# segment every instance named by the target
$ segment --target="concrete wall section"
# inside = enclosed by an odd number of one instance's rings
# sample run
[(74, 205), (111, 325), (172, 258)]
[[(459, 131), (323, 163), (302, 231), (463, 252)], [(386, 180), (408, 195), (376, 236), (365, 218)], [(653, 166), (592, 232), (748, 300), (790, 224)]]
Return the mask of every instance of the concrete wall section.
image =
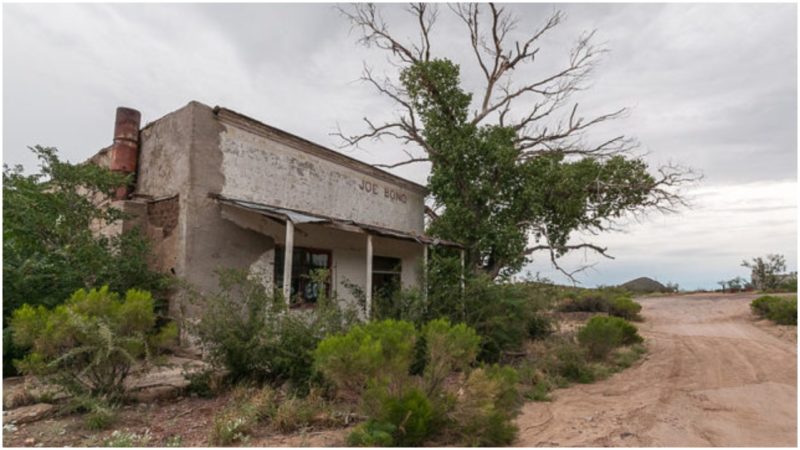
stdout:
[[(190, 152), (188, 179), (189, 191), (185, 198), (180, 199), (186, 215), (185, 261), (186, 267), (184, 278), (202, 294), (210, 294), (218, 288), (218, 279), (215, 273), (218, 269), (225, 268), (250, 270), (254, 265), (262, 265), (267, 253), (274, 248), (274, 240), (265, 234), (243, 228), (222, 217), (220, 205), (210, 197), (208, 193), (219, 193), (227, 180), (221, 169), (223, 156), (220, 147), (220, 135), (223, 130), (210, 107), (192, 101), (185, 109), (190, 112), (191, 120), (186, 129), (193, 131)], [(203, 305), (183, 302), (181, 314), (186, 320), (197, 320), (203, 309)]]
[(416, 233), (423, 233), (424, 194), (416, 190), (373, 177), (353, 168), (338, 164), (299, 150), (285, 143), (224, 122), (224, 130), (221, 135), (220, 144), (223, 156), (224, 187), (220, 192), (223, 196), (304, 211), (339, 219), (352, 220), (367, 224)]

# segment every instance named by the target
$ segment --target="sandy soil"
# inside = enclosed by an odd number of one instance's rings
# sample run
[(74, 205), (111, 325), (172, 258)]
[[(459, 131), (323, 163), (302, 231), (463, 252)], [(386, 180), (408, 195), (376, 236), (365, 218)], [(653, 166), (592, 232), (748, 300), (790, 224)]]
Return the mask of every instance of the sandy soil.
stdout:
[(770, 446), (795, 447), (797, 443), (797, 371), (796, 328), (780, 327), (764, 321), (756, 321), (748, 309), (754, 294), (705, 294), (641, 299), (645, 321), (639, 327), (646, 339), (649, 352), (639, 364), (604, 381), (591, 385), (579, 385), (555, 392), (552, 403), (527, 403), (518, 421), (520, 432), (517, 446), (579, 446), (588, 447), (615, 446)]
[[(214, 415), (229, 402), (229, 394), (224, 394), (211, 399), (187, 397), (150, 403), (133, 404), (121, 408), (116, 425), (106, 431), (90, 431), (83, 425), (81, 414), (56, 417), (20, 425), (14, 432), (3, 432), (3, 447), (31, 447), (35, 446), (54, 447), (85, 447), (102, 446), (104, 440), (110, 437), (114, 430), (151, 436), (147, 446), (167, 446), (171, 437), (180, 436), (180, 446), (191, 447), (207, 447)], [(247, 441), (236, 444), (257, 447), (309, 447), (344, 446), (348, 428), (325, 429), (307, 429), (289, 434), (278, 433), (265, 426), (259, 426), (249, 434)]]

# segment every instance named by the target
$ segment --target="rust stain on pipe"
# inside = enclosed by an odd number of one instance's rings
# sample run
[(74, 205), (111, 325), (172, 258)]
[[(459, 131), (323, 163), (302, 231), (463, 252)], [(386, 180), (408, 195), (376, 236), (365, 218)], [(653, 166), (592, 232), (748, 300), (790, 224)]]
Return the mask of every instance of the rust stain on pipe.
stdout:
[[(141, 118), (141, 112), (130, 108), (120, 107), (116, 109), (116, 116), (114, 132), (114, 138), (111, 153), (110, 169), (116, 172), (120, 172), (126, 174), (135, 173), (137, 165), (138, 159), (139, 130)], [(127, 198), (129, 191), (129, 186), (122, 186), (116, 190), (115, 199), (120, 200)]]

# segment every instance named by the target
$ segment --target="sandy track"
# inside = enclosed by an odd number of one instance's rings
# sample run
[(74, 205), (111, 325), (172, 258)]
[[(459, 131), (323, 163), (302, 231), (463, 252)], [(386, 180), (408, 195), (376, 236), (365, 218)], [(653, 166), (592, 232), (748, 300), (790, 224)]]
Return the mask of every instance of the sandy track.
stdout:
[(639, 328), (647, 341), (649, 351), (643, 362), (604, 381), (591, 385), (579, 385), (555, 392), (552, 403), (527, 403), (518, 421), (520, 432), (517, 446), (770, 446), (795, 447), (797, 442), (797, 366), (796, 333), (754, 321), (749, 311), (749, 302), (755, 296), (746, 294), (709, 294), (641, 299), (645, 321)]

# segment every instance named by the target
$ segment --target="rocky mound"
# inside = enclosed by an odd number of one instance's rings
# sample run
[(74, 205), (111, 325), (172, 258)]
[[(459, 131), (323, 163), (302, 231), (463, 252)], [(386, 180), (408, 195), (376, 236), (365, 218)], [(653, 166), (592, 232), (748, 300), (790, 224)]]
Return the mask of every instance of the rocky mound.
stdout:
[(620, 285), (620, 287), (624, 288), (632, 292), (639, 293), (668, 292), (668, 289), (664, 285), (657, 281), (647, 277), (640, 277)]

